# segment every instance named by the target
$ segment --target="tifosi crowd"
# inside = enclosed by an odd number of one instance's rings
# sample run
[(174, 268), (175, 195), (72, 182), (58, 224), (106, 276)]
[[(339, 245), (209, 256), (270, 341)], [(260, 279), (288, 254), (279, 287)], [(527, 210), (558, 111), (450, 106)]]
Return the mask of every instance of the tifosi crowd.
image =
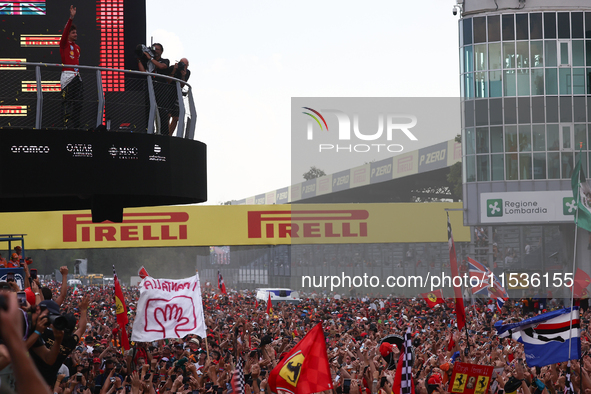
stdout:
[[(450, 392), (449, 381), (455, 361), (494, 366), (493, 380), (488, 393), (555, 394), (567, 390), (571, 381), (574, 393), (591, 394), (591, 362), (587, 327), (590, 311), (581, 312), (582, 330), (581, 337), (583, 357), (572, 362), (568, 381), (566, 363), (537, 368), (527, 368), (521, 343), (496, 337), (493, 325), (496, 320), (521, 320), (527, 315), (560, 307), (560, 300), (533, 300), (507, 301), (500, 312), (483, 303), (466, 306), (467, 331), (457, 332), (452, 299), (431, 309), (421, 298), (360, 298), (338, 299), (321, 295), (303, 299), (299, 305), (283, 303), (275, 305), (272, 313), (267, 315), (264, 301), (256, 302), (253, 292), (232, 292), (225, 296), (216, 289), (202, 288), (207, 338), (194, 336), (148, 343), (133, 343), (129, 352), (122, 349), (112, 287), (95, 287), (67, 288), (67, 267), (62, 267), (63, 283), (41, 283), (31, 276), (25, 264), (27, 279), (25, 292), (26, 300), (19, 301), (16, 293), (21, 291), (15, 281), (5, 282), (0, 300), (0, 392), (10, 392), (12, 386), (18, 393), (184, 393), (223, 394), (232, 392), (231, 379), (240, 356), (244, 361), (245, 394), (271, 393), (268, 381), (269, 373), (305, 334), (321, 321), (326, 341), (327, 354), (335, 388), (326, 392), (361, 394), (392, 394), (396, 364), (387, 362), (385, 356), (397, 358), (398, 350), (395, 346), (386, 352), (378, 345), (384, 337), (394, 334), (403, 335), (410, 326), (414, 351), (412, 371), (415, 394)], [(130, 336), (139, 294), (136, 287), (123, 289), (130, 322), (126, 328)]]

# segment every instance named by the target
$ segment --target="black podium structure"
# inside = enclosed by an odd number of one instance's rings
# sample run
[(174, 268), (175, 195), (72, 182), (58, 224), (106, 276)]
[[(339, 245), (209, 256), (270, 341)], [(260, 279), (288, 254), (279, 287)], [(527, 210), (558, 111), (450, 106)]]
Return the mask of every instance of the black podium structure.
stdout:
[(121, 222), (123, 207), (156, 206), (204, 202), (207, 198), (206, 175), (206, 145), (198, 141), (153, 134), (55, 129), (0, 128), (0, 211), (7, 212), (92, 209), (93, 222), (108, 221)]

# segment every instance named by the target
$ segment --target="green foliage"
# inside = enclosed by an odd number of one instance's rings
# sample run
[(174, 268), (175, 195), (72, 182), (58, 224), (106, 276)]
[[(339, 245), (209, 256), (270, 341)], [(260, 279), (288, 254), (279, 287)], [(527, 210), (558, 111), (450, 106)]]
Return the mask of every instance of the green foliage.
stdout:
[(450, 167), (450, 171), (447, 176), (447, 180), (449, 184), (450, 190), (454, 201), (461, 201), (463, 197), (462, 184), (462, 162), (458, 162)]
[(305, 180), (309, 180), (317, 178), (324, 176), (326, 176), (326, 173), (322, 170), (314, 166), (311, 166), (310, 170), (307, 172), (303, 174), (303, 176)]

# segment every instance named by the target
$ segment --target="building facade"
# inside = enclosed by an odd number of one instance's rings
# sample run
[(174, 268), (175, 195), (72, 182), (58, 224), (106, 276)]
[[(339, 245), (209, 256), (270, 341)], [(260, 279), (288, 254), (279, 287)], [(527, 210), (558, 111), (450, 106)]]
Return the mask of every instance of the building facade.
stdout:
[[(460, 0), (456, 6), (461, 12), (459, 28), (460, 85), (462, 101), (462, 146), (464, 211), (464, 224), (474, 226), (474, 237), (482, 239), (478, 245), (488, 257), (489, 265), (500, 261), (505, 269), (544, 270), (551, 269), (572, 271), (575, 242), (574, 209), (571, 179), (574, 167), (580, 157), (585, 174), (589, 174), (589, 141), (591, 137), (591, 112), (589, 102), (591, 95), (591, 2), (579, 0), (553, 1), (541, 0)], [(576, 251), (577, 267), (591, 272), (590, 236), (586, 230), (577, 231)], [(513, 229), (512, 248), (505, 247), (498, 235), (501, 228)]]

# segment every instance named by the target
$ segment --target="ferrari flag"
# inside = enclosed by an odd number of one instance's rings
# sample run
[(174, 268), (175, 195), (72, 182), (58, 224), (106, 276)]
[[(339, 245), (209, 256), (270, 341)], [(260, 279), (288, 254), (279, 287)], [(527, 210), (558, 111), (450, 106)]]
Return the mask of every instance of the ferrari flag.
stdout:
[(269, 376), (269, 384), (272, 391), (275, 392), (282, 390), (292, 394), (305, 394), (322, 392), (333, 388), (332, 379), (326, 351), (326, 343), (321, 323), (319, 323), (286, 355), (282, 358), (278, 364), (271, 372)]
[(432, 308), (439, 304), (443, 304), (445, 302), (444, 301), (441, 288), (437, 290), (427, 293), (421, 293), (420, 295), (426, 302), (429, 307)]
[(116, 313), (117, 321), (120, 327), (121, 331), (121, 339), (122, 345), (125, 350), (129, 350), (130, 346), (126, 328), (127, 322), (128, 324), (127, 309), (125, 304), (125, 300), (115, 269), (113, 265), (114, 281), (115, 300), (116, 306)]

